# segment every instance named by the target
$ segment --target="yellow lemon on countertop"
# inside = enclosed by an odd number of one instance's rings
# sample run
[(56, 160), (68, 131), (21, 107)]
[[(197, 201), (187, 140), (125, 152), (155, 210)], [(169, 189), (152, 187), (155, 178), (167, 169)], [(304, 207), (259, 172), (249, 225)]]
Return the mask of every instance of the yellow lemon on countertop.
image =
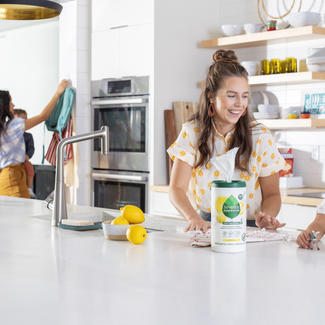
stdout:
[(226, 220), (226, 216), (223, 214), (219, 214), (218, 213), (217, 218), (218, 223), (224, 223)]
[(136, 224), (144, 222), (145, 220), (144, 214), (141, 209), (133, 205), (127, 205), (120, 209), (121, 211), (121, 215), (131, 224)]
[(143, 243), (146, 239), (147, 237), (147, 233), (144, 227), (143, 227), (139, 225), (132, 225), (127, 229), (127, 233), (126, 234), (129, 241), (134, 244), (139, 244)]
[(227, 199), (227, 197), (221, 196), (219, 196), (216, 201), (216, 207), (215, 207), (217, 212), (222, 212), (223, 205), (224, 203)]
[(129, 224), (128, 220), (123, 217), (124, 216), (121, 216), (117, 217), (114, 219), (113, 220), (111, 223), (111, 224), (116, 225), (127, 225)]

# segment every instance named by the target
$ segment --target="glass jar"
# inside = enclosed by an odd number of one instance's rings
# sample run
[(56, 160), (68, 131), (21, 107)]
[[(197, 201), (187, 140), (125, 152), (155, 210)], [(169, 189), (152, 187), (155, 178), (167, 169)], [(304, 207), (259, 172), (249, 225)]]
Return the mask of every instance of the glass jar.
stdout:
[(278, 59), (271, 59), (270, 69), (270, 73), (273, 74), (279, 74), (280, 72), (280, 60)]
[(270, 64), (269, 60), (265, 59), (267, 60), (261, 60), (261, 75), (266, 75), (270, 74)]

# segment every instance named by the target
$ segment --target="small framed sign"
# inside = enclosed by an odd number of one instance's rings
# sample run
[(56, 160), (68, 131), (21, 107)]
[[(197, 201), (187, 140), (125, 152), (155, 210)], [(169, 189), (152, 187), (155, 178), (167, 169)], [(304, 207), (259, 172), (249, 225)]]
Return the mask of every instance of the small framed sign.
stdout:
[(312, 117), (325, 118), (325, 92), (319, 91), (317, 92), (312, 92), (314, 93), (307, 92), (303, 93), (303, 98), (304, 112), (308, 112), (313, 115), (316, 115)]

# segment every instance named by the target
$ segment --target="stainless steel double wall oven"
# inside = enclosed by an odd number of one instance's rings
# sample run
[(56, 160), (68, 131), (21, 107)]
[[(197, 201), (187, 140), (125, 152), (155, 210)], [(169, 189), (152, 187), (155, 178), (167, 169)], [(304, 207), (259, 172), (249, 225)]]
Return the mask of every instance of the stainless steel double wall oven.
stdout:
[(94, 141), (92, 151), (92, 174), (93, 206), (117, 209), (127, 204), (137, 205), (146, 212), (148, 208), (148, 182), (149, 172), (148, 149), (149, 103), (149, 77), (126, 77), (118, 79), (111, 78), (92, 81), (92, 124), (94, 130), (100, 129), (102, 125), (107, 125), (109, 129), (109, 155), (101, 155), (100, 141)]

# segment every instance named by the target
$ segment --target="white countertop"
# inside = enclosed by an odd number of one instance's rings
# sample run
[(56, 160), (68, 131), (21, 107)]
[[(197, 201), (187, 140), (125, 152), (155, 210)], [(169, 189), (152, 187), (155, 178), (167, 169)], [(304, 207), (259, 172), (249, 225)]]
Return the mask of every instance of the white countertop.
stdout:
[[(294, 242), (249, 243), (245, 253), (231, 254), (220, 254), (212, 252), (209, 248), (192, 248), (186, 235), (174, 232), (151, 232), (144, 244), (137, 246), (125, 241), (121, 242), (105, 240), (101, 230), (79, 232), (50, 227), (50, 214), (41, 201), (0, 197), (0, 306), (1, 324), (92, 324), (152, 324), (157, 325), (164, 324), (271, 324), (325, 324), (325, 245), (321, 242), (321, 252), (298, 249)], [(101, 212), (88, 207), (88, 211)]]

